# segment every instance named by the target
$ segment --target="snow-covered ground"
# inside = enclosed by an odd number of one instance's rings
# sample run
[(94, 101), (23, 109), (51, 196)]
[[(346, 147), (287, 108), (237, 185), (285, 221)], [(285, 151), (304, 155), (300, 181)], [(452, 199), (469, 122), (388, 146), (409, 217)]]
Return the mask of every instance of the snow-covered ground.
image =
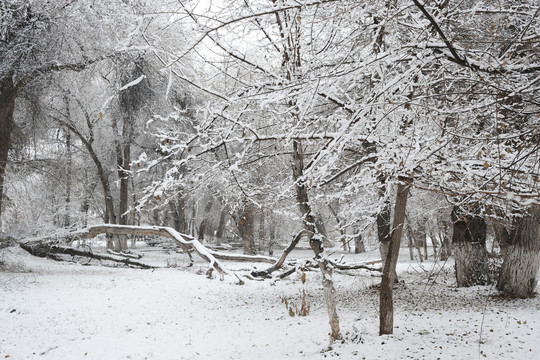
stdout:
[[(36, 258), (17, 248), (3, 249), (4, 260), (15, 264), (14, 268), (25, 272), (0, 272), (0, 359), (313, 359), (330, 358), (351, 359), (540, 359), (540, 299), (510, 299), (499, 296), (494, 287), (455, 288), (451, 263), (437, 264), (426, 262), (421, 266), (401, 256), (398, 272), (402, 281), (395, 289), (395, 331), (391, 336), (378, 336), (378, 277), (364, 270), (335, 273), (337, 297), (342, 329), (345, 340), (328, 349), (328, 326), (318, 271), (308, 271), (306, 285), (311, 313), (306, 317), (290, 316), (281, 298), (298, 304), (303, 285), (296, 274), (283, 281), (248, 281), (240, 287), (230, 276), (223, 281), (204, 277), (205, 264), (199, 261), (188, 269), (185, 255), (173, 253), (164, 257), (156, 251), (149, 252), (143, 260), (172, 265), (177, 267), (149, 270), (88, 266)], [(247, 272), (251, 265), (236, 263), (225, 263), (231, 269)], [(377, 254), (347, 255), (349, 260), (362, 261)], [(293, 256), (308, 256), (308, 252), (297, 251)]]

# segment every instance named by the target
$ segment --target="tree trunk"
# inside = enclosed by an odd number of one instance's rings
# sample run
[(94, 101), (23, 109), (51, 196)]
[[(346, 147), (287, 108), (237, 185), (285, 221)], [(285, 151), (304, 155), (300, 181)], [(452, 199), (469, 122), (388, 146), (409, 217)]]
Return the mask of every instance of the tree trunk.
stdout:
[(521, 297), (530, 297), (534, 296), (537, 283), (537, 276), (540, 265), (540, 206), (536, 205), (529, 209), (529, 213), (522, 217), (516, 219), (512, 231), (510, 245), (507, 251), (500, 273), (497, 285), (497, 289), (511, 295)]
[(388, 334), (393, 334), (393, 316), (394, 312), (393, 303), (393, 286), (396, 280), (396, 268), (403, 229), (408, 195), (412, 179), (410, 178), (400, 177), (398, 184), (391, 237), (387, 257), (384, 265), (380, 291), (380, 324), (379, 335)]
[(331, 330), (330, 339), (334, 341), (342, 338), (340, 331), (339, 319), (335, 301), (335, 292), (332, 275), (332, 268), (327, 259), (324, 258), (323, 253), (324, 249), (321, 235), (317, 232), (315, 219), (311, 209), (306, 185), (303, 179), (304, 162), (304, 155), (302, 145), (300, 141), (295, 140), (293, 143), (293, 158), (294, 162), (293, 169), (293, 178), (295, 182), (296, 201), (300, 211), (307, 238), (318, 262), (321, 271), (323, 290), (329, 318), (329, 322)]
[(260, 209), (259, 213), (259, 217), (258, 238), (258, 245), (259, 253), (264, 254), (265, 250), (267, 246), (266, 236), (265, 221), (265, 213), (264, 209)]
[(205, 234), (207, 231), (208, 221), (208, 217), (211, 210), (213, 204), (213, 200), (210, 198), (207, 202), (204, 209), (203, 219), (199, 225), (198, 232), (198, 239), (201, 243), (204, 242), (204, 238)]
[[(389, 198), (385, 198), (381, 209), (377, 215), (376, 219), (378, 239), (379, 241), (379, 249), (383, 263), (384, 268), (384, 263), (387, 256), (389, 245), (391, 238), (390, 218), (391, 214), (391, 206)], [(384, 197), (384, 189), (380, 190), (380, 195)]]
[(84, 191), (83, 200), (81, 205), (82, 219), (82, 224), (85, 228), (88, 224), (88, 213), (90, 209), (90, 200), (92, 197), (94, 191), (98, 184), (98, 182), (93, 179), (89, 183), (88, 173), (85, 169), (84, 174), (84, 182), (83, 187)]
[(226, 223), (226, 219), (228, 214), (226, 207), (221, 210), (220, 217), (218, 227), (215, 234), (216, 240), (216, 245), (221, 245), (224, 233)]
[(359, 234), (356, 234), (354, 239), (355, 247), (354, 253), (357, 254), (366, 252), (366, 250), (363, 238), (361, 233), (357, 233)]
[(412, 239), (410, 236), (407, 236), (408, 241), (409, 257), (412, 262), (414, 259), (414, 247)]
[(67, 154), (66, 153), (67, 158), (66, 167), (66, 178), (65, 201), (63, 226), (66, 228), (70, 227), (71, 223), (71, 219), (70, 215), (71, 211), (71, 198), (72, 176), (72, 160), (71, 137), (71, 133), (68, 129), (65, 133), (65, 143)]
[(17, 96), (17, 90), (13, 83), (11, 74), (9, 74), (4, 78), (0, 80), (0, 233), (2, 230), (2, 210), (5, 180), (5, 173), (8, 160), (8, 156), (11, 145), (11, 136), (14, 126), (14, 121), (13, 117), (15, 105), (15, 101)]
[(185, 233), (187, 231), (187, 227), (184, 208), (185, 208), (185, 202), (182, 194), (178, 194), (175, 201), (169, 201), (169, 208), (170, 208), (173, 221), (173, 226), (175, 230), (181, 233)]
[(315, 222), (316, 229), (318, 233), (321, 237), (323, 244), (323, 246), (329, 248), (334, 247), (334, 244), (329, 240), (325, 225), (320, 214), (316, 215), (313, 215)]
[[(343, 249), (344, 251), (349, 252), (350, 252), (350, 248), (349, 243), (347, 240), (346, 232), (343, 226), (342, 227), (342, 222), (337, 212), (334, 208), (334, 207), (329, 204), (328, 205), (329, 209), (333, 215), (337, 224), (339, 232), (340, 232), (340, 239), (342, 243)], [(360, 235), (360, 239), (355, 238), (355, 245), (358, 239), (361, 243), (361, 237)], [(355, 253), (357, 253), (356, 250), (355, 248)]]
[(443, 232), (442, 237), (442, 242), (441, 246), (440, 257), (442, 261), (446, 261), (451, 254), (450, 241), (447, 234)]
[(486, 285), (490, 283), (489, 269), (488, 264), (488, 256), (486, 248), (486, 224), (484, 219), (476, 214), (464, 213), (459, 207), (455, 206), (452, 212), (452, 219), (454, 223), (453, 236), (452, 241), (454, 249), (455, 266), (456, 278), (458, 287), (466, 287), (478, 285)]
[[(390, 199), (385, 197), (383, 204), (382, 208), (377, 215), (376, 219), (378, 239), (379, 241), (379, 251), (383, 262), (382, 266), (384, 269), (387, 256), (389, 250), (389, 246), (391, 239), (391, 228), (390, 224), (391, 208)], [(386, 180), (382, 180), (384, 187), (380, 189), (380, 193), (381, 197), (385, 196)], [(397, 281), (397, 273), (395, 277)]]
[(238, 228), (240, 235), (242, 239), (244, 254), (251, 255), (256, 254), (256, 250), (254, 238), (254, 216), (255, 210), (253, 204), (247, 200), (244, 203), (244, 208), (242, 213), (238, 221)]
[(510, 243), (510, 235), (508, 231), (504, 225), (496, 220), (492, 220), (492, 225), (494, 232), (495, 236), (494, 243), (496, 242), (499, 246), (500, 251), (499, 252), (500, 255), (505, 256), (507, 252), (508, 247)]
[[(115, 216), (113, 199), (108, 176), (105, 171), (102, 164), (93, 147), (93, 138), (88, 139), (69, 122), (60, 120), (60, 124), (64, 125), (78, 137), (84, 145), (88, 152), (96, 167), (98, 177), (102, 186), (105, 202), (105, 222), (112, 224), (116, 223), (116, 216)], [(112, 242), (109, 238), (107, 241), (107, 247), (111, 249)], [(90, 123), (89, 118), (86, 122)]]
[(274, 251), (273, 247), (277, 244), (275, 238), (276, 240), (276, 225), (275, 216), (272, 216), (272, 218), (269, 224), (269, 233), (268, 252), (269, 256), (272, 256)]

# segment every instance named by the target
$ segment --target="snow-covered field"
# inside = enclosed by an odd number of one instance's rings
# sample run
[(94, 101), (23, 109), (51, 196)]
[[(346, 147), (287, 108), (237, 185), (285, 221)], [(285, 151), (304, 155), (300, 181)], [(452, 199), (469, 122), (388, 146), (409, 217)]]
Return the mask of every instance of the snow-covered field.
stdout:
[[(451, 263), (443, 264), (424, 263), (422, 267), (402, 256), (398, 271), (402, 281), (395, 289), (395, 331), (391, 336), (378, 337), (378, 291), (375, 286), (381, 279), (364, 270), (335, 273), (335, 278), (341, 325), (345, 340), (328, 349), (328, 326), (318, 271), (308, 272), (306, 286), (311, 313), (304, 317), (291, 317), (282, 301), (284, 297), (297, 304), (303, 285), (296, 274), (283, 281), (246, 281), (245, 285), (236, 285), (234, 279), (208, 279), (204, 276), (205, 264), (198, 261), (190, 269), (185, 266), (188, 262), (184, 255), (173, 253), (163, 258), (155, 250), (144, 257), (146, 261), (168, 263), (177, 267), (149, 270), (80, 265), (35, 258), (14, 247), (3, 250), (3, 258), (21, 272), (0, 272), (0, 359), (310, 359), (332, 358), (351, 359), (540, 359), (540, 299), (509, 299), (499, 296), (494, 287), (455, 288)], [(230, 269), (247, 271), (251, 265), (237, 263), (226, 263)], [(350, 260), (363, 261), (371, 255), (360, 254)], [(308, 252), (297, 251), (293, 256), (307, 256)]]

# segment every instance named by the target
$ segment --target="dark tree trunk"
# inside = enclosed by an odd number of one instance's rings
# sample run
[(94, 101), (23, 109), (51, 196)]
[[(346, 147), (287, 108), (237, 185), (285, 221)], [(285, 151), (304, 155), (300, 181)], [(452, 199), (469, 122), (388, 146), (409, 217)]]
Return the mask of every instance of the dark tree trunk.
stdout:
[(93, 180), (90, 182), (88, 182), (88, 175), (87, 171), (85, 171), (84, 189), (85, 191), (82, 204), (81, 205), (81, 211), (83, 215), (82, 222), (84, 228), (88, 225), (88, 213), (90, 209), (90, 200), (94, 191), (97, 186), (97, 181)]
[[(379, 249), (383, 263), (384, 268), (384, 263), (387, 256), (389, 246), (391, 237), (391, 228), (390, 224), (391, 208), (390, 199), (385, 197), (383, 205), (376, 218), (377, 230), (378, 237), (379, 243)], [(381, 197), (384, 196), (385, 191), (381, 188), (380, 193)]]
[(224, 234), (224, 233), (228, 212), (226, 208), (221, 209), (220, 218), (218, 226), (218, 227), (215, 234), (216, 238), (216, 245), (221, 245)]
[(244, 208), (240, 217), (237, 224), (238, 229), (242, 240), (244, 253), (249, 255), (256, 254), (256, 250), (254, 236), (254, 218), (255, 212), (254, 205), (250, 202), (246, 200), (244, 203)]
[[(390, 222), (391, 210), (391, 204), (389, 198), (385, 198), (383, 204), (382, 208), (376, 217), (377, 231), (379, 243), (379, 250), (381, 257), (383, 269), (385, 266), (386, 260), (388, 255), (389, 247), (391, 239), (391, 226)], [(381, 197), (385, 197), (386, 179), (382, 180), (384, 186), (380, 190)], [(395, 275), (396, 282), (397, 280), (397, 272)]]
[(529, 213), (522, 217), (516, 219), (514, 223), (510, 239), (510, 243), (500, 273), (497, 285), (497, 289), (511, 295), (521, 297), (530, 297), (534, 296), (537, 283), (537, 276), (540, 265), (540, 206), (534, 206), (529, 209)]
[(211, 199), (207, 201), (207, 202), (204, 209), (204, 213), (203, 215), (204, 217), (199, 226), (198, 235), (198, 239), (201, 243), (204, 241), (204, 237), (205, 235), (208, 231), (208, 224), (209, 220), (208, 217), (211, 210), (213, 204), (213, 200)]
[(466, 213), (457, 206), (452, 210), (453, 232), (452, 242), (454, 250), (456, 281), (458, 287), (466, 287), (478, 285), (486, 285), (490, 283), (490, 279), (488, 263), (488, 254), (486, 248), (486, 224), (484, 218), (473, 213)]
[(271, 220), (268, 227), (269, 227), (269, 233), (268, 252), (269, 256), (272, 256), (274, 251), (274, 246), (277, 244), (275, 238), (276, 240), (276, 225), (275, 216), (272, 216)]
[(503, 256), (505, 256), (507, 252), (507, 249), (510, 243), (510, 235), (506, 227), (501, 223), (496, 220), (492, 220), (492, 226), (494, 231), (495, 237), (494, 242), (496, 242), (499, 246), (500, 251), (499, 254)]
[(17, 90), (14, 85), (12, 80), (12, 76), (9, 73), (6, 77), (0, 80), (0, 232), (2, 228), (2, 210), (5, 179), (5, 173), (8, 160), (8, 156), (11, 145), (11, 137), (14, 126), (14, 121), (13, 117), (15, 105), (15, 101), (17, 96)]
[(178, 194), (175, 201), (169, 201), (169, 208), (170, 208), (173, 221), (173, 226), (175, 230), (182, 234), (186, 233), (187, 227), (184, 208), (185, 208), (185, 202), (182, 194)]
[(264, 253), (267, 246), (267, 241), (265, 225), (265, 212), (262, 208), (259, 212), (259, 216), (258, 239), (258, 245), (259, 253)]
[(403, 229), (408, 195), (412, 179), (408, 178), (400, 177), (397, 190), (393, 224), (390, 243), (386, 260), (384, 265), (380, 291), (380, 324), (379, 335), (388, 334), (393, 334), (393, 316), (394, 312), (393, 299), (393, 286), (396, 281), (396, 268)]

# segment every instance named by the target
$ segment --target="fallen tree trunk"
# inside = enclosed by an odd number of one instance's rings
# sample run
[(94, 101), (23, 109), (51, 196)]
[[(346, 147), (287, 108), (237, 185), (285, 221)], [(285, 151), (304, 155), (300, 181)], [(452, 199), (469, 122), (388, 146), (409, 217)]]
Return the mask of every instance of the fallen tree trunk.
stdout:
[(48, 244), (40, 241), (31, 241), (33, 242), (21, 243), (20, 246), (34, 256), (43, 257), (50, 257), (56, 259), (55, 254), (62, 255), (78, 256), (105, 261), (110, 261), (118, 263), (122, 263), (129, 266), (134, 266), (146, 269), (152, 269), (157, 267), (135, 261), (128, 258), (123, 258), (112, 256), (92, 253), (91, 251), (80, 250), (70, 247), (66, 247), (52, 244)]
[(107, 253), (109, 253), (109, 254), (121, 257), (125, 257), (135, 259), (140, 259), (144, 256), (141, 254), (135, 254), (124, 252), (116, 252), (110, 249), (107, 249)]
[(274, 262), (276, 259), (262, 256), (256, 256), (225, 254), (210, 250), (203, 245), (196, 239), (190, 236), (178, 232), (172, 228), (168, 227), (148, 226), (114, 225), (104, 224), (89, 227), (85, 229), (73, 233), (80, 238), (92, 238), (100, 234), (121, 234), (145, 236), (161, 236), (170, 238), (182, 247), (193, 248), (201, 258), (209, 263), (210, 267), (216, 270), (222, 275), (227, 274), (236, 276), (224, 267), (218, 259), (219, 258), (226, 260), (260, 262)]
[(73, 234), (81, 238), (91, 238), (97, 235), (106, 233), (113, 234), (119, 234), (157, 236), (161, 236), (170, 238), (183, 248), (188, 249), (193, 248), (197, 254), (221, 274), (231, 274), (217, 259), (233, 261), (258, 262), (273, 263), (277, 260), (272, 257), (257, 255), (229, 254), (215, 251), (209, 249), (203, 245), (196, 239), (188, 235), (180, 233), (170, 227), (148, 226), (114, 225), (103, 224), (89, 227)]
[(337, 269), (342, 270), (350, 270), (363, 269), (367, 270), (372, 271), (382, 272), (383, 268), (376, 268), (368, 266), (368, 265), (376, 263), (382, 263), (382, 260), (376, 260), (378, 261), (373, 261), (365, 263), (341, 263), (330, 261), (329, 261), (332, 266)]

